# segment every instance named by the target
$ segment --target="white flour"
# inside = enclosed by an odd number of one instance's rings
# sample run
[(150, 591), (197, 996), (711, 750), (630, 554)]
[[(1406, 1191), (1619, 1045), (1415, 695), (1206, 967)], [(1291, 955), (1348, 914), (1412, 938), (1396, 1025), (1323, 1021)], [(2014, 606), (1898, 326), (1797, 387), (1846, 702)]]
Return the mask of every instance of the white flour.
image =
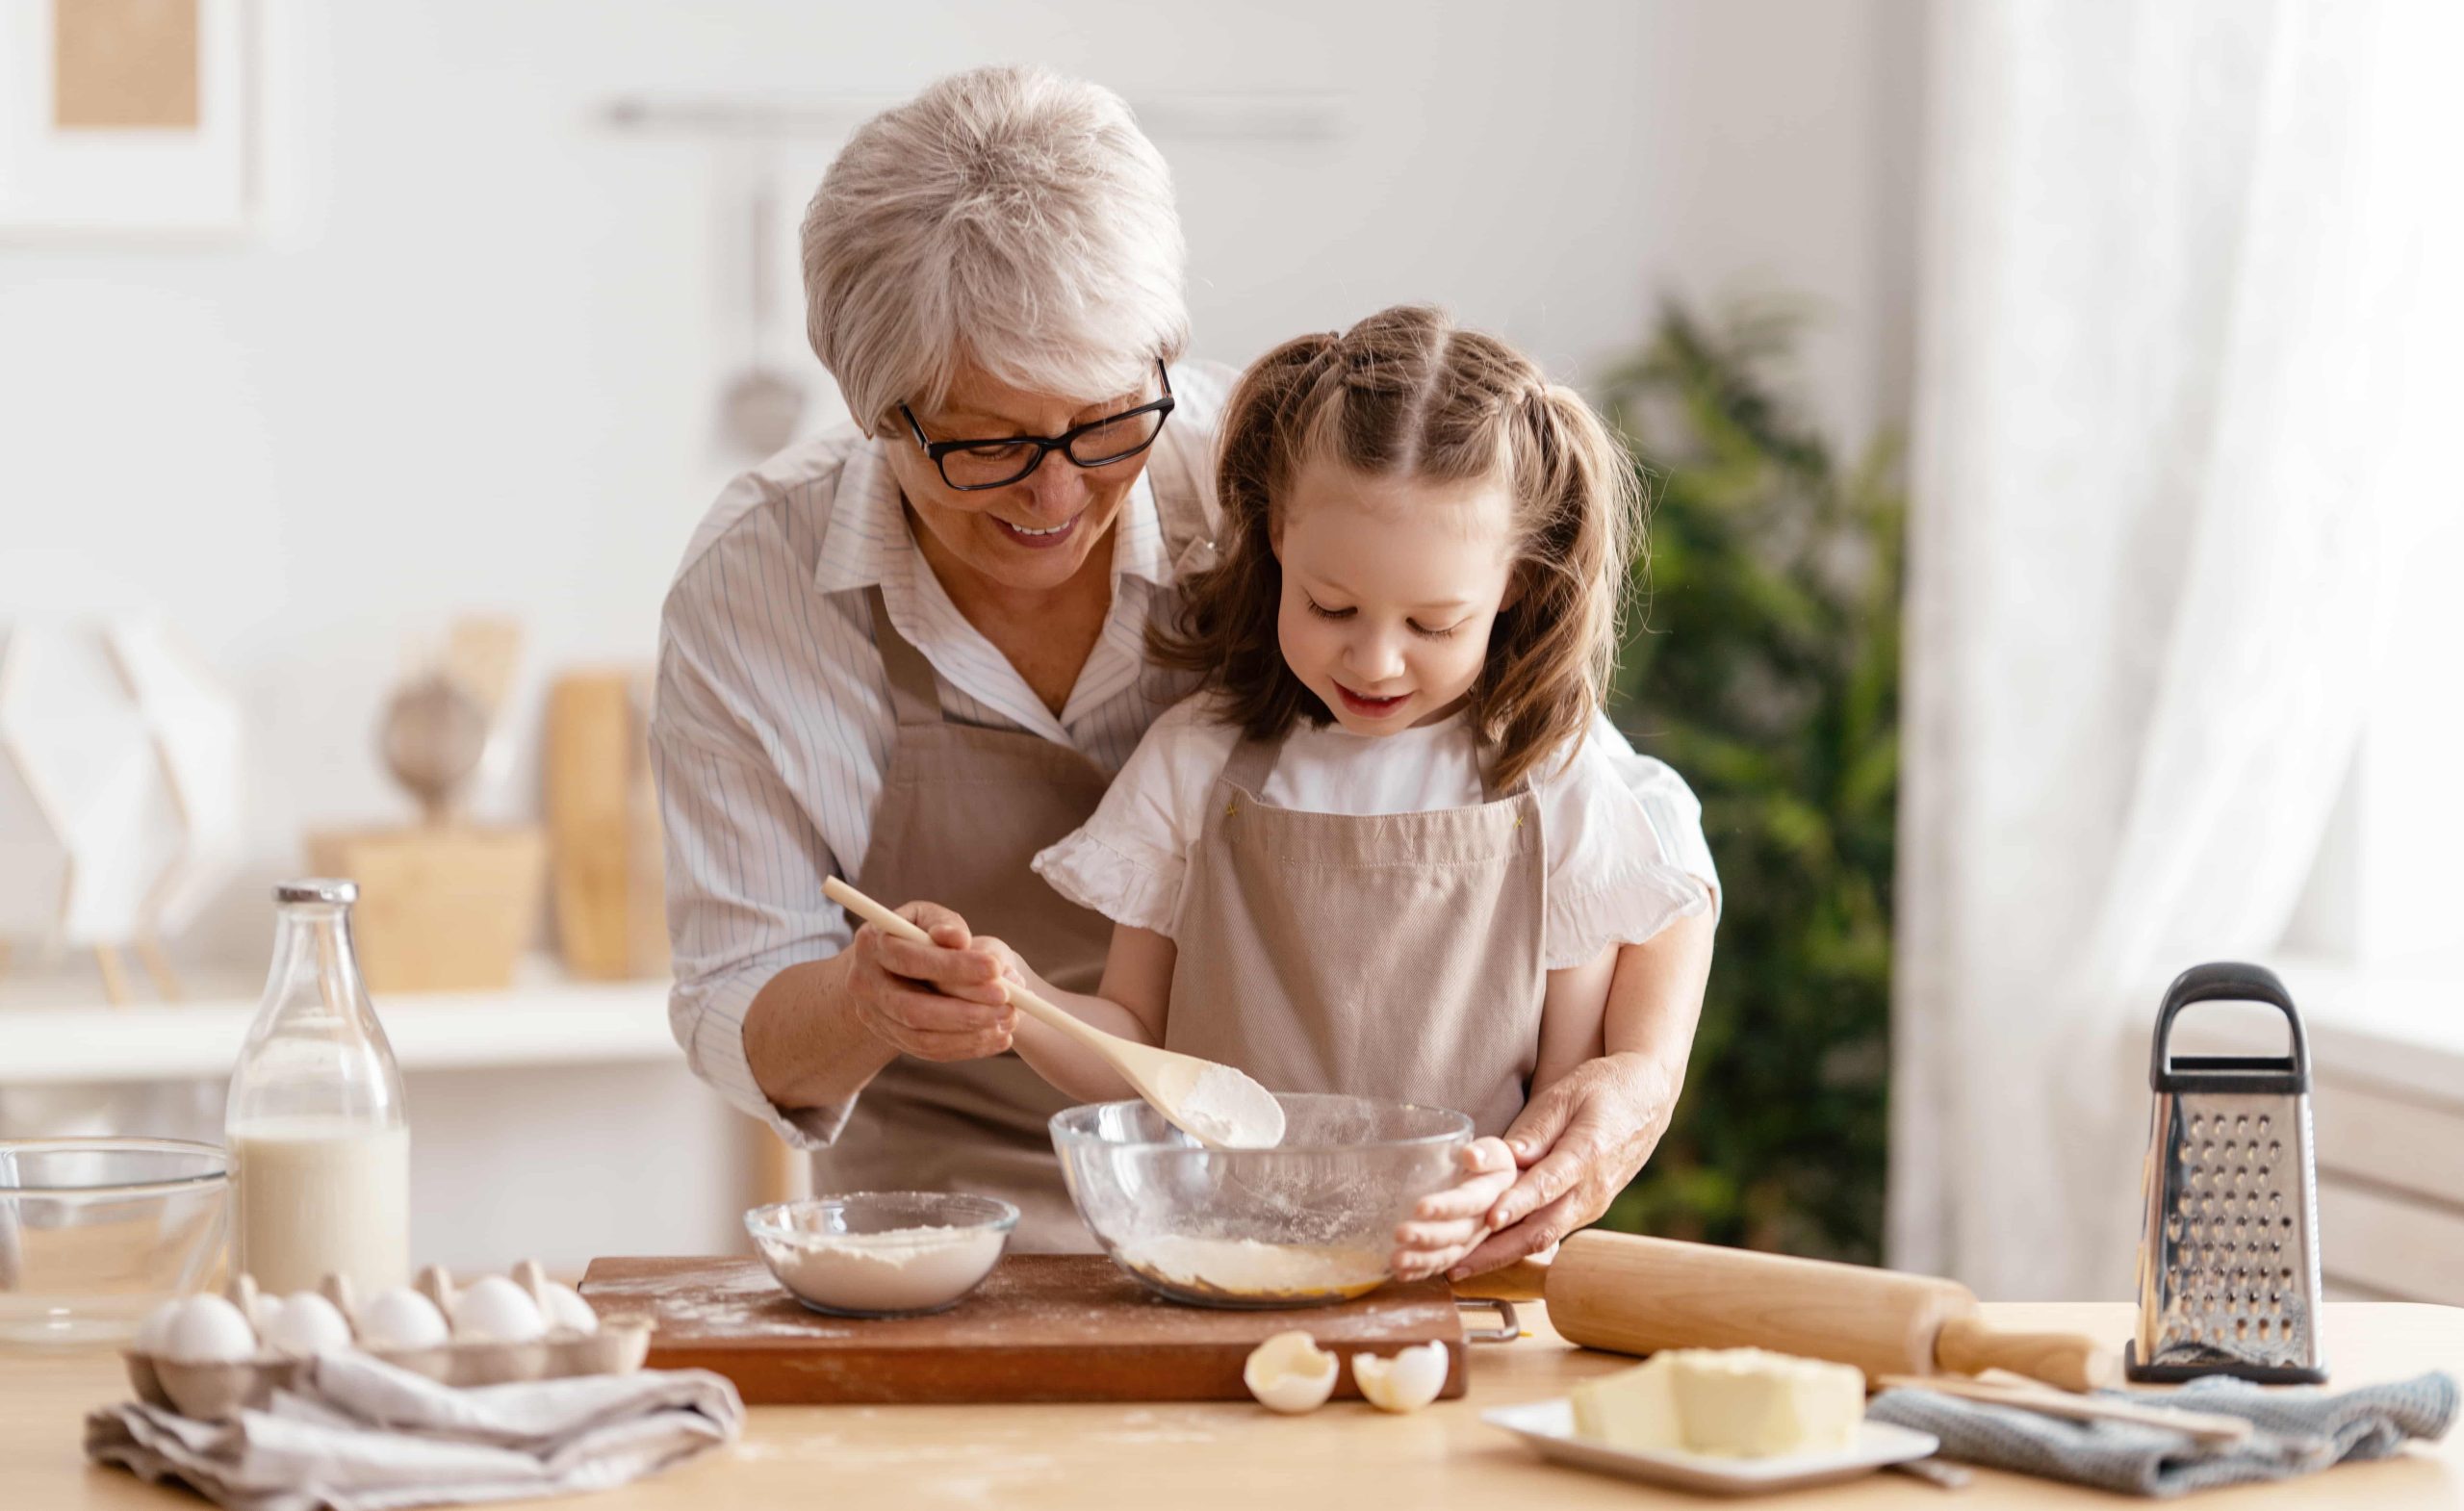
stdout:
[(822, 1306), (856, 1312), (912, 1312), (940, 1306), (965, 1293), (988, 1274), (1001, 1254), (1006, 1235), (997, 1230), (921, 1225), (866, 1235), (805, 1236), (794, 1246), (764, 1240), (764, 1251), (781, 1281), (802, 1297)]
[(1203, 1068), (1176, 1106), (1182, 1119), (1203, 1141), (1233, 1148), (1270, 1147), (1280, 1142), (1283, 1131), (1282, 1109), (1263, 1088), (1245, 1074), (1226, 1066), (1210, 1064)]
[(1257, 1241), (1159, 1236), (1135, 1241), (1121, 1248), (1116, 1257), (1131, 1269), (1186, 1289), (1246, 1300), (1310, 1296), (1357, 1296), (1374, 1289), (1387, 1278), (1387, 1255), (1375, 1250), (1337, 1246), (1273, 1244)]

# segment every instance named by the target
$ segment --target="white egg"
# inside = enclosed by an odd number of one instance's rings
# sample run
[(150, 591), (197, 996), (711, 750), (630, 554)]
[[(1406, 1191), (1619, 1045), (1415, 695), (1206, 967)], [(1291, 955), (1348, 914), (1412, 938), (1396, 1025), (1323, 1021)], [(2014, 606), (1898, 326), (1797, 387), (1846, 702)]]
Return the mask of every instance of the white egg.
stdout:
[(268, 1303), (269, 1317), (263, 1330), (266, 1343), (287, 1357), (304, 1358), (324, 1352), (348, 1348), (352, 1342), (351, 1329), (336, 1306), (320, 1293), (301, 1291), (286, 1300)]
[(1272, 1411), (1298, 1415), (1315, 1409), (1328, 1400), (1339, 1375), (1339, 1361), (1334, 1354), (1318, 1348), (1309, 1333), (1296, 1330), (1273, 1335), (1255, 1348), (1245, 1363), (1243, 1379), (1253, 1396)]
[(140, 1325), (132, 1341), (132, 1351), (150, 1356), (161, 1356), (167, 1344), (172, 1323), (182, 1309), (183, 1298), (175, 1297), (162, 1303), (148, 1313)]
[(448, 1328), (443, 1315), (425, 1295), (407, 1288), (398, 1287), (379, 1293), (359, 1309), (358, 1321), (361, 1343), (372, 1349), (418, 1349), (441, 1345), (448, 1341)]
[(236, 1305), (218, 1295), (201, 1294), (187, 1298), (169, 1324), (164, 1345), (165, 1355), (180, 1363), (218, 1363), (243, 1361), (254, 1357), (258, 1350), (256, 1334)]
[(1404, 1348), (1389, 1359), (1364, 1353), (1351, 1357), (1353, 1378), (1365, 1399), (1381, 1410), (1399, 1413), (1418, 1410), (1435, 1400), (1447, 1382), (1451, 1364), (1445, 1344), (1434, 1342)]
[(595, 1312), (574, 1288), (550, 1281), (543, 1287), (544, 1310), (548, 1325), (552, 1329), (595, 1335), (600, 1322)]
[(526, 1343), (543, 1336), (548, 1326), (538, 1307), (516, 1282), (501, 1276), (491, 1276), (475, 1282), (453, 1302), (453, 1326), (455, 1335), (463, 1341), (485, 1341), (502, 1343)]

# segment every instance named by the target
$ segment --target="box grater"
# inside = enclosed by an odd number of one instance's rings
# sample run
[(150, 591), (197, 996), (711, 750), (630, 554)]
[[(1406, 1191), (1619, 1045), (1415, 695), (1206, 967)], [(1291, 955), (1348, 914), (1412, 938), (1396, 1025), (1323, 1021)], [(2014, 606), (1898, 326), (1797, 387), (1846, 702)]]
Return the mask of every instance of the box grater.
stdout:
[[(2324, 1383), (2317, 1329), (2321, 1287), (2308, 1054), (2303, 1025), (2284, 986), (2271, 970), (2247, 963), (2218, 962), (2193, 967), (2174, 981), (2164, 998), (2154, 1035), (2150, 1076), (2154, 1101), (2144, 1177), (2144, 1218), (2139, 1264), (2140, 1317), (2137, 1335), (2125, 1350), (2125, 1372), (2136, 1381), (2171, 1382), (2220, 1372), (2265, 1383)], [(2194, 1003), (2218, 1000), (2267, 1004), (2283, 1012), (2291, 1031), (2287, 1057), (2172, 1056), (2169, 1039), (2179, 1013)]]

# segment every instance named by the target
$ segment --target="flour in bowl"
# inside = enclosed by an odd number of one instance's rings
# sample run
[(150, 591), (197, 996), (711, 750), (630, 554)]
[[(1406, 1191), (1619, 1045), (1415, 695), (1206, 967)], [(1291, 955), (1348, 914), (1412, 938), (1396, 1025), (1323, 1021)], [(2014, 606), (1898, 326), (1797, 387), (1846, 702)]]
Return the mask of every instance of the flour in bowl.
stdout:
[(999, 1260), (1007, 1236), (997, 1229), (918, 1225), (864, 1235), (802, 1235), (792, 1243), (766, 1238), (759, 1240), (765, 1262), (787, 1289), (811, 1305), (828, 1310), (857, 1313), (893, 1313), (931, 1310), (953, 1302), (977, 1285)]
[(1120, 1247), (1115, 1258), (1131, 1270), (1175, 1288), (1230, 1300), (1261, 1300), (1354, 1297), (1374, 1290), (1388, 1278), (1386, 1254), (1377, 1250), (1331, 1245), (1277, 1244), (1252, 1240), (1205, 1239), (1172, 1235), (1140, 1239)]

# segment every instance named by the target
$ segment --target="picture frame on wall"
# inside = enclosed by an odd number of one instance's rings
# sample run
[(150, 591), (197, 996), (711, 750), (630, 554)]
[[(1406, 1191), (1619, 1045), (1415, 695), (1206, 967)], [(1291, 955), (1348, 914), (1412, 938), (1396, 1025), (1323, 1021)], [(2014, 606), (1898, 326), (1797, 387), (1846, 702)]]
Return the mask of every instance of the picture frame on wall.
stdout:
[(245, 234), (252, 226), (257, 207), (258, 116), (254, 0), (12, 0), (0, 6), (0, 238), (32, 239)]

